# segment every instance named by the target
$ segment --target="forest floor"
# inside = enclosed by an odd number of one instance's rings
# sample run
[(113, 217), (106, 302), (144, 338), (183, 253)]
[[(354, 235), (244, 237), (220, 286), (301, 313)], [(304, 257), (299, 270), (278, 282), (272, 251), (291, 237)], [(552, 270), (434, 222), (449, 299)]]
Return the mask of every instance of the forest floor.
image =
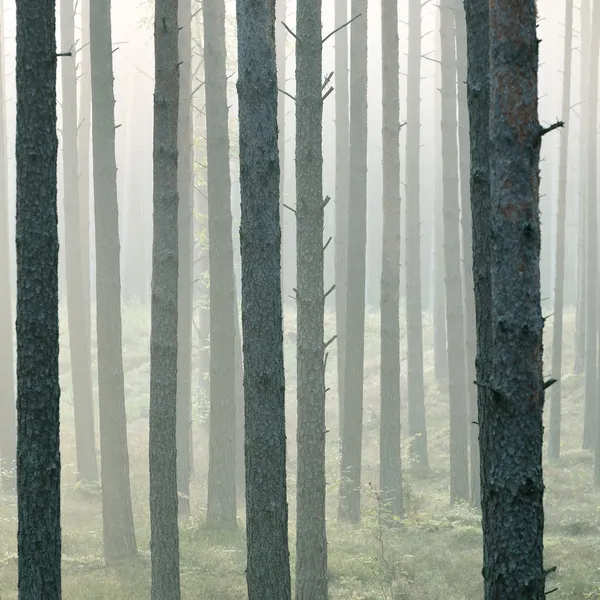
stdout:
[[(437, 385), (434, 378), (431, 323), (426, 320), (425, 347), (426, 399), (431, 470), (422, 476), (404, 460), (405, 501), (407, 517), (402, 530), (386, 531), (378, 525), (378, 504), (368, 482), (378, 482), (379, 349), (378, 315), (367, 318), (366, 346), (363, 459), (363, 522), (354, 528), (335, 521), (338, 483), (337, 405), (334, 349), (328, 361), (327, 385), (332, 388), (328, 395), (328, 524), (330, 599), (335, 600), (475, 600), (482, 597), (480, 513), (467, 505), (449, 505), (448, 407), (446, 390)], [(102, 559), (102, 530), (99, 488), (75, 484), (73, 414), (66, 329), (61, 331), (62, 432), (63, 596), (66, 600), (135, 600), (150, 597), (148, 477), (149, 311), (137, 306), (124, 309), (124, 352), (133, 502), (140, 559), (116, 568), (105, 568)], [(581, 450), (583, 415), (583, 375), (572, 375), (574, 316), (567, 313), (565, 321), (562, 458), (556, 464), (545, 464), (546, 567), (558, 566), (557, 572), (549, 577), (548, 588), (558, 587), (555, 598), (578, 600), (600, 599), (600, 491), (594, 488), (592, 453)], [(240, 517), (238, 533), (218, 535), (203, 528), (203, 512), (206, 495), (207, 453), (206, 401), (200, 398), (195, 384), (195, 473), (191, 489), (192, 518), (181, 525), (181, 566), (183, 599), (238, 600), (246, 599), (244, 525)], [(13, 499), (0, 495), (0, 600), (17, 599), (16, 511)], [(295, 354), (292, 335), (286, 335), (289, 445), (288, 472), (290, 504), (290, 546), (293, 566), (295, 539)], [(290, 310), (286, 315), (286, 333), (294, 332), (295, 315)], [(551, 341), (551, 318), (546, 325), (547, 352)], [(330, 334), (335, 321), (328, 315), (326, 328)], [(406, 382), (403, 374), (403, 398), (406, 399)]]

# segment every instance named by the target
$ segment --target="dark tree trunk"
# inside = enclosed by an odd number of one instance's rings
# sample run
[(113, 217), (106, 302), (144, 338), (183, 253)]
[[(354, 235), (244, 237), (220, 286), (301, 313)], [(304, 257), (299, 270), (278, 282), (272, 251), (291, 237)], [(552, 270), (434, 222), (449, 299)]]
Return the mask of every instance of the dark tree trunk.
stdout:
[(325, 441), (326, 435), (325, 412), (324, 323), (324, 266), (323, 233), (324, 222), (322, 128), (323, 101), (322, 96), (322, 63), (321, 0), (298, 0), (296, 17), (297, 29), (296, 60), (296, 173), (297, 313), (297, 499), (295, 600), (325, 600), (327, 596), (327, 548), (325, 510), (326, 483), (325, 474)]
[(149, 437), (151, 549), (151, 600), (179, 600), (180, 594), (177, 465), (178, 305), (179, 267), (178, 134), (179, 100), (178, 0), (158, 0), (155, 4), (154, 38), (155, 66), (153, 149), (153, 227), (150, 351), (151, 355)]
[(210, 437), (207, 512), (207, 525), (219, 528), (236, 529), (235, 450), (235, 421), (236, 413), (235, 390), (235, 296), (232, 239), (231, 186), (229, 166), (229, 146), (225, 32), (225, 0), (204, 0), (203, 8), (205, 77), (206, 83), (207, 161), (208, 212), (210, 284)]
[[(280, 200), (280, 218), (282, 234), (282, 259), (281, 263), (282, 301), (284, 306), (293, 286), (293, 279), (288, 281), (289, 269), (286, 269), (286, 259), (289, 255), (290, 240), (288, 234), (287, 229), (284, 225), (286, 218), (284, 205), (285, 201), (285, 142), (286, 130), (285, 126), (286, 112), (286, 95), (280, 92), (278, 99), (277, 119), (278, 123), (278, 144), (280, 168), (280, 184), (279, 188)], [(287, 10), (287, 0), (275, 0), (276, 8), (276, 53), (278, 84), (279, 90), (285, 90), (287, 86), (286, 77), (286, 40), (287, 32), (283, 25), (286, 20)]]
[(241, 205), (242, 312), (244, 365), (247, 563), (246, 574), (249, 600), (289, 600), (291, 596), (286, 485), (285, 381), (283, 353), (283, 330), (281, 296), (281, 240), (279, 187), (280, 177), (277, 138), (277, 82), (274, 26), (275, 0), (258, 0), (251, 5), (244, 0), (237, 0), (238, 83)]
[(446, 314), (446, 325), (448, 337), (449, 406), (450, 414), (450, 498), (452, 503), (458, 500), (469, 501), (467, 401), (463, 301), (460, 252), (460, 223), (457, 134), (457, 99), (454, 12), (454, 0), (441, 0), (440, 6), (441, 16), (440, 22), (442, 87), (441, 125), (442, 137), (444, 243)]
[[(0, 481), (3, 491), (12, 494), (16, 491), (15, 469), (16, 465), (16, 418), (14, 356), (13, 342), (14, 338), (14, 328), (12, 298), (12, 280), (9, 249), (10, 243), (9, 228), (6, 117), (5, 111), (4, 40), (3, 20), (0, 20), (0, 281), (4, 282), (0, 296), (0, 363), (1, 367), (0, 384), (0, 435)], [(0, 0), (0, 14), (4, 14), (2, 0)]]
[(428, 461), (426, 419), (424, 395), (422, 307), (421, 297), (420, 203), (420, 171), (419, 167), (420, 133), (421, 29), (421, 0), (409, 0), (408, 5), (409, 18), (407, 86), (406, 183), (405, 229), (406, 233), (406, 300), (407, 346), (408, 422), (409, 435), (412, 439), (411, 446), (412, 457), (417, 461), (420, 468), (428, 469)]
[(538, 41), (536, 35), (536, 4), (534, 0), (519, 3), (490, 3), (490, 124), (491, 256), (491, 278), (493, 355), (491, 380), (480, 384), (491, 386), (491, 398), (479, 409), (482, 473), (486, 474), (482, 491), (482, 516), (484, 543), (484, 577), (485, 599), (512, 598), (544, 599), (543, 538), (544, 523), (542, 458), (544, 385), (542, 374), (543, 348), (540, 279), (539, 157), (543, 130), (538, 121)]
[[(341, 452), (341, 437), (343, 429), (343, 404), (344, 396), (346, 307), (347, 273), (348, 219), (349, 177), (349, 102), (348, 79), (349, 64), (348, 59), (348, 27), (344, 27), (335, 34), (335, 127), (336, 133), (335, 148), (335, 280), (336, 331), (338, 402), (338, 414), (340, 446)], [(335, 0), (335, 23), (337, 29), (348, 21), (348, 0)]]
[[(63, 193), (65, 228), (65, 248), (69, 343), (72, 389), (74, 409), (77, 465), (77, 480), (98, 481), (98, 473), (96, 457), (90, 340), (87, 336), (85, 301), (90, 299), (84, 294), (83, 266), (82, 261), (80, 204), (78, 179), (79, 173), (77, 138), (77, 80), (75, 56), (66, 56), (61, 64), (62, 100), (62, 123)], [(73, 52), (75, 45), (74, 31), (75, 25), (73, 0), (60, 0), (60, 23), (62, 52)]]
[(18, 600), (61, 600), (61, 561), (60, 486), (61, 466), (59, 442), (60, 389), (59, 384), (58, 258), (57, 197), (56, 72), (55, 2), (16, 1), (16, 81), (17, 103), (16, 128), (16, 205), (17, 297), (16, 324), (17, 346), (17, 478), (18, 530)]
[(92, 126), (96, 261), (96, 311), (102, 486), (104, 557), (108, 565), (137, 554), (132, 511), (129, 459), (127, 439), (122, 344), (120, 257), (115, 146), (115, 128), (110, 7), (110, 0), (97, 0), (90, 3), (90, 49), (92, 76)]
[[(583, 449), (595, 448), (596, 440), (596, 418), (600, 413), (597, 409), (597, 354), (598, 308), (596, 303), (598, 293), (597, 280), (597, 235), (598, 231), (597, 220), (597, 135), (587, 135), (587, 163), (586, 167), (587, 191), (586, 274), (586, 324), (585, 329), (586, 347), (585, 370), (585, 395)], [(595, 3), (593, 10), (589, 58), (589, 74), (587, 104), (588, 108), (586, 128), (588, 132), (597, 130), (598, 79), (600, 30), (600, 7)]]
[(564, 296), (566, 207), (568, 146), (571, 93), (571, 64), (573, 29), (573, 0), (567, 0), (565, 11), (564, 63), (563, 72), (562, 117), (565, 125), (561, 131), (560, 146), (558, 204), (556, 244), (555, 283), (552, 354), (552, 377), (557, 380), (550, 390), (550, 413), (548, 443), (548, 459), (557, 460), (560, 456), (561, 418), (561, 392)]
[(179, 73), (178, 170), (178, 187), (179, 205), (178, 211), (179, 255), (178, 300), (177, 383), (177, 475), (178, 509), (180, 518), (184, 519), (190, 516), (190, 479), (192, 463), (191, 457), (192, 407), (192, 344), (193, 290), (193, 152), (191, 113), (192, 108), (191, 87), (191, 55), (192, 51), (191, 28), (191, 0), (180, 0), (178, 7), (180, 68)]
[(398, 9), (397, 0), (382, 0), (382, 110), (383, 214), (381, 288), (380, 304), (381, 322), (381, 363), (380, 382), (381, 388), (380, 487), (387, 508), (393, 516), (401, 518), (403, 513), (400, 430), (400, 329), (399, 306), (400, 274), (400, 154), (399, 147), (400, 127)]
[(348, 263), (353, 267), (347, 271), (345, 362), (341, 470), (338, 517), (356, 523), (360, 521), (363, 390), (365, 297), (367, 209), (367, 6), (367, 0), (352, 0), (352, 13), (363, 15), (352, 24), (351, 41), (350, 101), (351, 107), (350, 124), (348, 242)]

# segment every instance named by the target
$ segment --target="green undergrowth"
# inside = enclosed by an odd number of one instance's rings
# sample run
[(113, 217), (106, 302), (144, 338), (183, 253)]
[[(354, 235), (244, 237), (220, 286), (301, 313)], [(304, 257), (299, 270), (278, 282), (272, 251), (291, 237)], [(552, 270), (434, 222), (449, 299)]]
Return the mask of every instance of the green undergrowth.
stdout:
[[(329, 571), (331, 600), (475, 600), (482, 597), (480, 517), (478, 511), (466, 505), (449, 506), (448, 409), (446, 389), (434, 381), (431, 321), (425, 319), (425, 369), (431, 470), (422, 474), (412, 467), (404, 451), (406, 519), (400, 524), (385, 521), (377, 494), (379, 406), (379, 363), (378, 314), (367, 317), (364, 414), (363, 472), (363, 520), (360, 526), (342, 525), (335, 520), (339, 478), (337, 433), (336, 358), (335, 343), (331, 344), (327, 365), (328, 404), (327, 415), (329, 433), (327, 450)], [(103, 566), (100, 492), (98, 484), (75, 482), (75, 455), (67, 330), (61, 330), (62, 442), (63, 474), (63, 597), (68, 600), (135, 600), (149, 597), (150, 578), (148, 485), (149, 311), (142, 306), (124, 308), (124, 351), (133, 502), (140, 557), (112, 569)], [(600, 574), (597, 558), (600, 554), (600, 492), (593, 487), (592, 453), (581, 450), (583, 414), (583, 375), (572, 375), (574, 315), (569, 312), (565, 320), (562, 457), (556, 464), (545, 464), (546, 500), (546, 567), (558, 566), (548, 581), (548, 588), (559, 588), (551, 597), (571, 600), (600, 600)], [(238, 600), (245, 599), (245, 542), (241, 509), (238, 532), (220, 535), (203, 528), (208, 445), (207, 408), (198, 371), (193, 372), (194, 405), (194, 475), (191, 494), (193, 518), (181, 525), (181, 567), (183, 599)], [(290, 546), (293, 570), (295, 539), (295, 389), (294, 314), (290, 308), (285, 317), (288, 406), (288, 472), (290, 504)], [(0, 599), (16, 599), (16, 508), (13, 498), (0, 495)], [(551, 319), (546, 324), (546, 364), (550, 363)], [(334, 317), (326, 316), (327, 339), (334, 331)], [(402, 362), (402, 394), (406, 398), (405, 362)], [(403, 401), (403, 418), (406, 423), (406, 407)], [(406, 350), (404, 336), (402, 342), (403, 357)]]

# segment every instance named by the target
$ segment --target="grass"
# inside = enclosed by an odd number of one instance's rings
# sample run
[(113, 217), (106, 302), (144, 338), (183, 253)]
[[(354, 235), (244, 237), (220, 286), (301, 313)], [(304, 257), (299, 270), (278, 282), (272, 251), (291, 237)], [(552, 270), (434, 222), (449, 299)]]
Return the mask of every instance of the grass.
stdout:
[[(413, 471), (404, 456), (407, 517), (403, 530), (387, 530), (379, 525), (379, 504), (369, 482), (376, 488), (378, 476), (379, 356), (378, 315), (367, 317), (365, 377), (363, 463), (363, 521), (360, 527), (351, 527), (335, 521), (338, 484), (335, 343), (328, 361), (327, 381), (330, 388), (327, 410), (329, 433), (327, 469), (330, 599), (335, 600), (474, 600), (482, 596), (480, 514), (466, 505), (449, 506), (448, 411), (447, 392), (434, 382), (431, 323), (425, 320), (425, 368), (431, 471), (425, 476)], [(149, 312), (141, 306), (128, 306), (124, 311), (124, 351), (132, 489), (140, 559), (116, 568), (105, 568), (102, 561), (102, 532), (99, 488), (75, 483), (75, 456), (67, 331), (61, 330), (61, 350), (63, 494), (63, 597), (68, 600), (145, 599), (149, 596), (150, 575), (149, 554), (148, 463), (147, 459), (149, 380)], [(553, 598), (600, 600), (600, 571), (597, 560), (600, 550), (600, 493), (593, 485), (592, 454), (581, 449), (583, 414), (583, 375), (572, 375), (574, 315), (569, 312), (565, 319), (562, 458), (557, 464), (545, 465), (546, 498), (546, 565), (559, 567), (549, 580), (550, 587), (559, 587)], [(242, 519), (238, 533), (217, 535), (203, 528), (203, 513), (206, 494), (208, 431), (201, 421), (207, 410), (195, 384), (195, 474), (192, 484), (192, 518), (181, 526), (181, 565), (183, 598), (241, 600), (247, 597), (245, 585), (245, 545)], [(16, 599), (16, 509), (13, 498), (0, 496), (0, 599)], [(291, 337), (286, 335), (289, 445), (288, 470), (290, 505), (290, 550), (294, 561), (295, 467), (295, 355)], [(289, 310), (285, 320), (286, 331), (293, 331), (295, 315)], [(330, 335), (334, 327), (333, 316), (327, 315), (326, 330)], [(547, 320), (546, 343), (551, 346), (551, 321)], [(406, 398), (406, 382), (403, 375), (403, 398)]]

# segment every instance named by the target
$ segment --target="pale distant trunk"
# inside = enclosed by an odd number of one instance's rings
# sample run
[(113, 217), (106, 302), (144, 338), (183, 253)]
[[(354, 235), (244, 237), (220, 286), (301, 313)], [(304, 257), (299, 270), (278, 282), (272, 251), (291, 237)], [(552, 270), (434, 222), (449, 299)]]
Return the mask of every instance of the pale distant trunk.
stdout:
[(242, 310), (244, 365), (245, 425), (247, 582), (249, 600), (291, 600), (290, 566), (288, 542), (288, 511), (286, 486), (285, 374), (283, 355), (283, 330), (281, 296), (281, 241), (279, 189), (280, 177), (277, 141), (277, 81), (275, 47), (275, 13), (272, 1), (259, 0), (249, 3), (245, 0), (237, 0), (239, 149), (240, 153), (241, 215), (240, 236), (242, 267)]
[[(12, 284), (9, 244), (9, 229), (6, 120), (5, 108), (4, 41), (3, 19), (0, 19), (0, 281), (4, 282), (0, 292), (0, 413), (2, 417), (0, 421), (0, 478), (3, 492), (15, 493), (16, 480), (15, 476), (16, 444), (15, 364), (13, 347), (14, 333)], [(4, 15), (3, 2), (0, 0), (0, 15)]]
[[(343, 404), (344, 396), (346, 307), (347, 279), (348, 211), (349, 181), (349, 108), (348, 75), (349, 68), (348, 57), (348, 27), (344, 27), (335, 34), (335, 66), (334, 77), (336, 144), (335, 182), (335, 284), (336, 330), (338, 402), (339, 437), (341, 442), (343, 427)], [(348, 0), (335, 0), (335, 26), (340, 27), (348, 21)]]
[(440, 8), (441, 14), (440, 24), (442, 85), (442, 104), (441, 109), (443, 180), (445, 280), (446, 302), (446, 321), (448, 337), (449, 406), (450, 412), (450, 501), (469, 501), (468, 446), (465, 349), (463, 302), (460, 251), (460, 224), (457, 135), (457, 101), (454, 8), (454, 0), (441, 0)]
[(463, 0), (454, 0), (456, 31), (457, 70), (459, 130), (458, 128), (461, 211), (462, 263), (465, 333), (466, 375), (466, 393), (468, 413), (470, 502), (474, 507), (480, 504), (480, 468), (477, 417), (477, 391), (474, 383), (475, 379), (476, 328), (475, 318), (472, 243), (472, 218), (470, 198), (470, 183), (469, 179), (470, 167), (469, 115), (467, 101), (467, 41), (465, 13)]
[(356, 523), (360, 521), (363, 390), (365, 305), (366, 238), (367, 226), (367, 10), (367, 0), (352, 0), (352, 14), (362, 16), (351, 24), (350, 117), (350, 142), (349, 163), (350, 175), (348, 227), (348, 264), (353, 266), (347, 274), (345, 365), (341, 470), (341, 480), (339, 494), (339, 518)]
[(564, 61), (563, 70), (562, 118), (565, 126), (561, 129), (558, 192), (558, 203), (556, 247), (555, 286), (553, 326), (552, 359), (552, 377), (557, 380), (550, 390), (550, 414), (548, 444), (548, 459), (557, 460), (560, 456), (561, 420), (561, 388), (562, 366), (563, 322), (565, 259), (566, 197), (567, 193), (567, 170), (571, 92), (571, 64), (573, 29), (573, 0), (567, 0), (565, 11)]
[(399, 307), (400, 275), (400, 209), (401, 205), (400, 190), (400, 125), (398, 11), (396, 0), (383, 0), (382, 5), (382, 107), (383, 211), (382, 256), (380, 309), (381, 319), (381, 362), (380, 383), (381, 387), (380, 450), (380, 486), (386, 508), (394, 517), (402, 518), (403, 511), (400, 429), (400, 330)]
[[(597, 185), (597, 135), (587, 135), (587, 211), (586, 256), (587, 260), (586, 275), (586, 320), (585, 399), (583, 445), (584, 449), (594, 448), (596, 444), (596, 416), (600, 413), (597, 409), (597, 326), (598, 313), (597, 300)], [(588, 132), (596, 132), (597, 126), (599, 46), (600, 24), (600, 6), (594, 4), (590, 45), (589, 80), (587, 102), (588, 107), (586, 128)]]
[(231, 188), (230, 174), (225, 29), (225, 0), (204, 0), (203, 9), (205, 78), (206, 84), (207, 162), (208, 216), (210, 280), (210, 425), (208, 487), (206, 521), (209, 526), (221, 529), (236, 529), (235, 450), (235, 418), (236, 414), (235, 383), (235, 300), (232, 237)]
[[(81, 226), (78, 176), (79, 172), (77, 145), (77, 79), (75, 57), (71, 56), (61, 60), (62, 114), (63, 197), (65, 225), (65, 249), (69, 344), (72, 388), (74, 409), (77, 465), (77, 480), (98, 481), (98, 473), (96, 457), (90, 340), (87, 336), (86, 319), (88, 313), (85, 308), (86, 297), (84, 290), (81, 238)], [(63, 52), (74, 52), (74, 9), (72, 0), (61, 0), (60, 14), (61, 43)]]
[(120, 261), (117, 191), (113, 78), (113, 57), (110, 12), (110, 1), (93, 1), (90, 5), (90, 50), (92, 74), (92, 125), (96, 258), (96, 285), (98, 372), (102, 486), (104, 556), (108, 565), (137, 554), (132, 511), (129, 459), (127, 437), (122, 345)]
[(193, 159), (191, 79), (192, 72), (191, 61), (192, 46), (191, 33), (191, 0), (179, 0), (179, 82), (178, 161), (178, 178), (179, 212), (178, 221), (179, 245), (178, 312), (177, 407), (177, 486), (179, 501), (179, 517), (186, 519), (190, 513), (190, 494), (192, 411), (192, 345), (193, 291)]
[[(177, 416), (178, 356), (179, 221), (178, 168), (179, 68), (178, 35), (178, 0), (157, 0), (155, 4), (154, 31), (154, 50), (155, 54), (153, 124), (153, 231), (151, 297), (149, 453), (151, 582), (151, 600), (180, 600), (177, 452), (178, 448)], [(182, 450), (187, 455), (187, 446)]]
[(406, 300), (407, 346), (408, 420), (408, 432), (411, 439), (411, 454), (421, 468), (428, 468), (428, 459), (423, 366), (423, 336), (421, 290), (420, 211), (420, 171), (419, 164), (420, 142), (420, 111), (421, 53), (421, 0), (409, 0), (408, 55), (407, 86), (406, 165), (406, 237)]
[(575, 341), (575, 358), (573, 370), (575, 374), (579, 374), (585, 370), (586, 322), (586, 279), (587, 259), (586, 254), (587, 242), (586, 238), (587, 214), (586, 172), (587, 124), (587, 90), (589, 75), (590, 4), (590, 0), (582, 0), (579, 12), (580, 16), (580, 106), (578, 155), (579, 160), (578, 173), (579, 202), (578, 265), (579, 275), (578, 280)]

